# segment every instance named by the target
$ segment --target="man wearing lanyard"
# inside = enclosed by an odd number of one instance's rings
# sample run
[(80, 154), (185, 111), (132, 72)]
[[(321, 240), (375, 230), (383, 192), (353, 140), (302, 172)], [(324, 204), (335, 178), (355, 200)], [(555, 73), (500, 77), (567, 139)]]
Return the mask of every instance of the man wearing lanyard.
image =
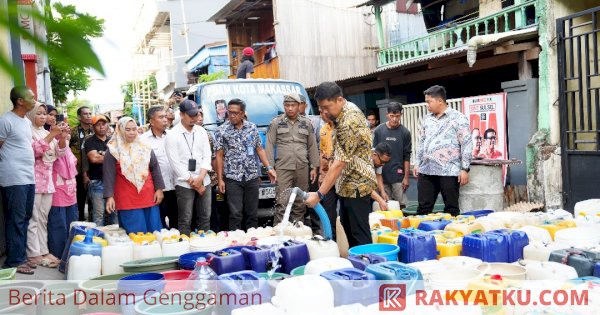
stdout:
[(178, 206), (178, 228), (182, 234), (189, 234), (191, 230), (192, 213), (196, 213), (198, 229), (210, 230), (211, 200), (209, 170), (211, 170), (211, 151), (207, 132), (203, 127), (196, 125), (197, 116), (201, 110), (196, 103), (190, 100), (184, 100), (179, 106), (181, 122), (173, 127), (166, 137), (165, 146), (168, 158), (175, 176), (175, 188)]

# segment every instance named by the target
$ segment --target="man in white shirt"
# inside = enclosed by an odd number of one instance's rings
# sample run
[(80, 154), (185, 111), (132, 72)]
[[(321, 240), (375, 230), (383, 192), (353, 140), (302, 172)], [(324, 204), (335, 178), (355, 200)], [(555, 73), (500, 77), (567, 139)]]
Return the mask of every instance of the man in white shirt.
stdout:
[(170, 130), (166, 138), (166, 145), (167, 155), (175, 177), (175, 189), (178, 202), (178, 228), (182, 234), (189, 234), (191, 230), (192, 213), (196, 213), (198, 229), (209, 230), (210, 226), (211, 203), (210, 180), (208, 173), (211, 169), (211, 151), (206, 130), (202, 127), (196, 125), (197, 116), (201, 110), (196, 103), (190, 100), (184, 100), (179, 106), (181, 121)]
[[(160, 213), (162, 222), (164, 227), (174, 228), (178, 229), (178, 212), (177, 199), (175, 191), (175, 180), (172, 168), (167, 156), (166, 143), (166, 139), (168, 123), (165, 107), (161, 106), (153, 106), (147, 110), (147, 117), (150, 127), (148, 131), (141, 135), (141, 139), (151, 146), (160, 166), (161, 172), (165, 186), (163, 191), (164, 197), (160, 205)], [(168, 225), (166, 218), (168, 218)]]

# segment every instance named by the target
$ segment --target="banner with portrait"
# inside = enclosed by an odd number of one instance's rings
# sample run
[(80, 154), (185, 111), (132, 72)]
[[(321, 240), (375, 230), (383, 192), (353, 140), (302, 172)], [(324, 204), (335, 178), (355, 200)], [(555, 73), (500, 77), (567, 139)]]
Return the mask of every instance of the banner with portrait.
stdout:
[[(506, 93), (499, 93), (486, 95), (463, 98), (463, 102), (462, 106), (463, 112), (470, 122), (470, 127), (473, 144), (473, 159), (489, 159), (508, 160), (506, 120)], [(506, 167), (504, 167), (504, 179), (506, 176)]]

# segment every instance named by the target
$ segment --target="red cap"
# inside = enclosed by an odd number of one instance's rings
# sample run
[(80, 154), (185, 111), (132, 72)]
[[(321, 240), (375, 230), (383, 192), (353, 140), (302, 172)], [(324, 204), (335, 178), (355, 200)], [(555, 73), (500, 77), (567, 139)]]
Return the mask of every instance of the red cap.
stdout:
[(244, 56), (252, 56), (254, 55), (254, 51), (251, 47), (248, 47), (244, 48), (242, 52)]

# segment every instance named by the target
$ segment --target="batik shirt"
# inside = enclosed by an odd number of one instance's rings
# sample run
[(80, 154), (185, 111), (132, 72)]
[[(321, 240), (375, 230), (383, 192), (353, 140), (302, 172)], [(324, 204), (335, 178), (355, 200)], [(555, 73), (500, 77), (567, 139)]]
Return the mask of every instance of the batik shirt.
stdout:
[(472, 141), (468, 119), (461, 113), (449, 107), (438, 119), (432, 112), (424, 117), (420, 133), (420, 144), (417, 151), (416, 162), (419, 168), (419, 173), (428, 175), (445, 176), (459, 176), (461, 169), (468, 169), (471, 161)]
[(377, 187), (375, 172), (371, 156), (372, 138), (371, 131), (365, 123), (366, 119), (364, 115), (356, 105), (347, 101), (335, 122), (335, 129), (333, 134), (334, 144), (334, 160), (345, 162), (346, 165), (336, 183), (336, 191), (341, 197), (350, 198), (364, 197), (370, 195)]
[(227, 122), (220, 126), (215, 133), (215, 150), (224, 150), (224, 177), (232, 180), (241, 181), (248, 181), (259, 177), (259, 173), (258, 164), (256, 158), (256, 148), (261, 146), (261, 141), (256, 124), (244, 120), (242, 128), (238, 129), (229, 122)]

